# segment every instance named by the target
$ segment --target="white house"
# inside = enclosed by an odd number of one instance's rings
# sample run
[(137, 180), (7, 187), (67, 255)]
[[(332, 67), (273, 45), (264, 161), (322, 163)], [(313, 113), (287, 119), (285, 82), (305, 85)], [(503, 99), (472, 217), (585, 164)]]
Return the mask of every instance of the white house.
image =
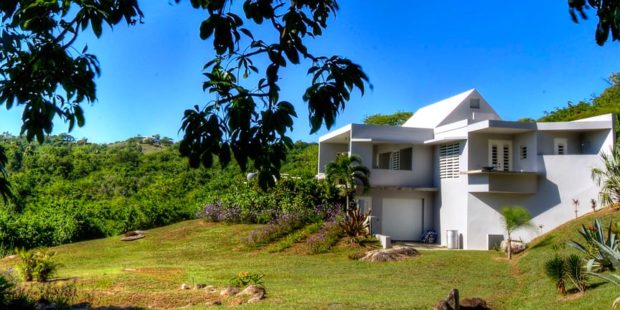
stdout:
[(527, 208), (532, 215), (535, 228), (517, 231), (515, 237), (527, 241), (574, 218), (592, 211), (591, 201), (596, 199), (598, 207), (599, 188), (591, 178), (591, 168), (602, 166), (601, 153), (610, 151), (615, 142), (613, 115), (609, 114), (570, 122), (524, 123), (502, 120), (476, 89), (468, 91), (421, 108), (402, 127), (350, 124), (322, 136), (319, 140), (319, 176), (324, 175), (326, 165), (340, 153), (357, 154), (371, 171), (371, 190), (359, 198), (360, 209), (372, 208), (374, 219), (372, 232), (391, 236), (393, 240), (420, 240), (426, 230), (433, 229), (438, 233), (442, 244), (446, 245), (446, 231), (455, 229), (460, 240), (460, 247), (466, 249), (490, 249), (505, 236), (499, 211), (504, 206), (518, 205)]

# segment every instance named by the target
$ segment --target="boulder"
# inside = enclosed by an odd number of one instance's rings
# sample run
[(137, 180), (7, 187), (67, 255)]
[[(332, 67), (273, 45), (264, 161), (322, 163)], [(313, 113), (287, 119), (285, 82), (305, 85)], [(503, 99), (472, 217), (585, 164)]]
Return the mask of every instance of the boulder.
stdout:
[(420, 253), (412, 247), (406, 246), (396, 246), (388, 249), (382, 249), (372, 250), (365, 253), (359, 260), (364, 261), (375, 262), (398, 261), (414, 256), (418, 255)]
[(191, 286), (185, 283), (183, 283), (180, 288), (182, 290), (187, 290), (191, 289)]
[(247, 287), (236, 296), (249, 296), (252, 298), (250, 299), (257, 298), (259, 300), (264, 298), (266, 292), (264, 288), (260, 286), (255, 285), (251, 285)]
[(204, 288), (206, 293), (210, 294), (214, 294), (218, 292), (217, 287), (216, 289), (213, 285), (209, 285)]
[(469, 310), (488, 310), (492, 309), (488, 306), (486, 301), (480, 298), (465, 298), (467, 299), (463, 299), (460, 303), (460, 309)]
[(438, 310), (491, 310), (491, 308), (487, 305), (486, 301), (480, 298), (468, 298), (459, 300), (459, 291), (456, 289), (452, 289), (448, 296), (445, 300), (441, 300), (435, 305), (433, 309)]
[[(516, 254), (524, 251), (526, 247), (526, 244), (520, 241), (515, 240), (511, 240), (511, 242), (512, 254)], [(501, 248), (503, 252), (507, 253), (508, 251), (508, 242), (507, 240), (503, 240), (500, 245)]]
[(195, 287), (197, 289), (202, 289), (208, 286), (205, 284), (198, 283), (200, 284), (196, 284)]
[(239, 293), (239, 288), (232, 286), (228, 286), (220, 292), (220, 296), (226, 297), (231, 296), (233, 296)]

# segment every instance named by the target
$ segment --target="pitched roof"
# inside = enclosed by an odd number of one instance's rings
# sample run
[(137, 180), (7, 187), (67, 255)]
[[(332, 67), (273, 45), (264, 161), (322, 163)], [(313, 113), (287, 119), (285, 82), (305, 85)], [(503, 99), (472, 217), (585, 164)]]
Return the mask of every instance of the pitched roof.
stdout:
[(464, 92), (431, 104), (423, 107), (417, 110), (412, 117), (407, 120), (402, 126), (404, 127), (427, 128), (435, 128), (439, 126), (443, 120), (447, 118), (455, 109), (473, 93), (476, 92), (476, 89), (471, 89)]

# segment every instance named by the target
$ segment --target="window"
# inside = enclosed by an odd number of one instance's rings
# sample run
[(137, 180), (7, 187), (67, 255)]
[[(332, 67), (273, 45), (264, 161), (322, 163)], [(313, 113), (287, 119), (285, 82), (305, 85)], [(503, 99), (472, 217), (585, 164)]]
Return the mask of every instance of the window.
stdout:
[(378, 169), (397, 170), (412, 170), (412, 148), (406, 148), (398, 150), (378, 153), (376, 157), (376, 162), (374, 168)]
[(473, 109), (480, 109), (480, 99), (478, 98), (471, 98), (470, 101), (470, 108)]
[(440, 161), (439, 159), (440, 171), (440, 178), (444, 179), (447, 178), (459, 178), (459, 163), (460, 143), (454, 143), (452, 144), (446, 144), (440, 145), (439, 149), (439, 153)]
[(527, 159), (527, 146), (522, 146), (524, 145), (520, 146), (520, 159), (522, 160)]
[(567, 139), (565, 138), (554, 138), (554, 154), (557, 155), (563, 155), (567, 154)]
[(499, 171), (510, 171), (512, 168), (512, 142), (508, 140), (489, 140), (489, 166), (493, 167)]

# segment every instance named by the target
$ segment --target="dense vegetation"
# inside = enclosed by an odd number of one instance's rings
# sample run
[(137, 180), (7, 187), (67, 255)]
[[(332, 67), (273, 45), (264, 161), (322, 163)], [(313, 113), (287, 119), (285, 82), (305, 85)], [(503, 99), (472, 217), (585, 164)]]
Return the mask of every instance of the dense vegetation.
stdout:
[(406, 122), (413, 114), (413, 112), (404, 112), (400, 111), (392, 114), (375, 114), (369, 115), (365, 117), (363, 123), (370, 125), (381, 125), (400, 126)]
[[(180, 157), (177, 145), (164, 138), (132, 138), (126, 141), (107, 145), (86, 143), (86, 140), (76, 141), (68, 135), (50, 136), (44, 144), (28, 143), (25, 139), (3, 134), (0, 138), (0, 146), (5, 148), (8, 159), (7, 168), (15, 199), (0, 206), (0, 247), (32, 247), (58, 244), (79, 240), (114, 235), (130, 230), (155, 227), (193, 218), (205, 203), (228, 199), (235, 195), (248, 199), (247, 195), (239, 195), (249, 190), (243, 187), (246, 178), (238, 173), (238, 168), (232, 165), (224, 169), (217, 167), (210, 169), (192, 169), (188, 167), (187, 160)], [(316, 145), (298, 142), (293, 147), (282, 171), (309, 180), (316, 172)]]
[(620, 73), (612, 73), (608, 81), (610, 85), (599, 95), (594, 97), (588, 101), (581, 101), (577, 103), (568, 102), (566, 107), (558, 108), (550, 112), (545, 112), (545, 116), (541, 117), (538, 121), (548, 122), (561, 121), (569, 121), (610, 113), (620, 114)]

